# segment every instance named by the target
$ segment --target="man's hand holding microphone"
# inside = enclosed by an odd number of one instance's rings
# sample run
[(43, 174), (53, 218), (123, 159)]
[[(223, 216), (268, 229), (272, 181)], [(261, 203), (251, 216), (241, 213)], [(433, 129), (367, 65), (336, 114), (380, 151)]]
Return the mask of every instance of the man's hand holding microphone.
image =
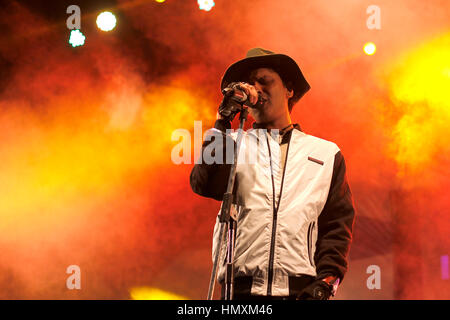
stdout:
[(237, 113), (239, 113), (243, 108), (244, 104), (252, 108), (257, 108), (263, 101), (262, 97), (257, 91), (255, 87), (247, 83), (243, 82), (231, 82), (226, 88), (222, 90), (224, 97), (219, 107), (217, 115), (217, 119), (224, 120), (232, 122)]

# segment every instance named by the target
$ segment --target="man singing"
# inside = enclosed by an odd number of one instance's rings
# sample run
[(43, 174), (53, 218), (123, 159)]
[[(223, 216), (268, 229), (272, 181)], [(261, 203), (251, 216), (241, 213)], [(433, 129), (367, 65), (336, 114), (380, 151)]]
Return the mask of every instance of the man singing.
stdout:
[[(310, 88), (296, 62), (290, 57), (260, 48), (250, 49), (245, 58), (231, 65), (222, 78), (221, 89), (228, 90), (220, 106), (215, 126), (203, 143), (202, 152), (214, 141), (216, 150), (223, 150), (223, 161), (196, 164), (191, 172), (190, 183), (194, 193), (221, 201), (226, 190), (231, 166), (228, 143), (235, 145), (237, 133), (231, 133), (231, 122), (244, 105), (233, 95), (240, 92), (246, 94), (250, 113), (255, 120), (253, 128), (244, 132), (238, 155), (257, 155), (258, 161), (238, 161), (233, 192), (237, 219), (236, 245), (234, 255), (234, 299), (316, 299), (325, 300), (334, 295), (347, 270), (347, 258), (352, 236), (352, 230), (355, 213), (350, 189), (346, 177), (346, 168), (344, 158), (336, 144), (304, 133), (298, 124), (293, 124), (290, 116), (293, 106)], [(220, 258), (218, 281), (223, 284), (225, 269), (223, 254)], [(213, 240), (213, 255), (219, 239), (217, 219)]]

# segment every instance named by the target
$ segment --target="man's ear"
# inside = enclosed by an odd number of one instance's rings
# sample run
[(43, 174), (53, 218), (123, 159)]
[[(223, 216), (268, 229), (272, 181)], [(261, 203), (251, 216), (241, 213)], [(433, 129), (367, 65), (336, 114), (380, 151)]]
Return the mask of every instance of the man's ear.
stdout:
[(283, 80), (283, 84), (284, 84), (287, 91), (286, 92), (286, 96), (289, 100), (292, 96), (293, 97), (294, 92), (293, 88), (293, 84), (292, 81), (290, 81), (284, 82)]
[(287, 94), (286, 94), (288, 99), (292, 97), (293, 97), (294, 90), (292, 88), (291, 90), (287, 89)]

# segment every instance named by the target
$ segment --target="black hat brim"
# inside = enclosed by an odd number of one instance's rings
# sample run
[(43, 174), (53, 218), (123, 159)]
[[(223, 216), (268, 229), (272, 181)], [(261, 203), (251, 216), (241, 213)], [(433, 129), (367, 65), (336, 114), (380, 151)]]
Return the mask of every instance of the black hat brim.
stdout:
[(294, 91), (293, 99), (296, 103), (310, 88), (310, 85), (306, 80), (297, 64), (293, 59), (286, 55), (280, 54), (272, 54), (260, 56), (248, 57), (234, 63), (226, 70), (221, 82), (221, 90), (228, 86), (232, 82), (247, 82), (251, 71), (260, 68), (271, 68), (278, 72), (283, 81), (292, 82)]

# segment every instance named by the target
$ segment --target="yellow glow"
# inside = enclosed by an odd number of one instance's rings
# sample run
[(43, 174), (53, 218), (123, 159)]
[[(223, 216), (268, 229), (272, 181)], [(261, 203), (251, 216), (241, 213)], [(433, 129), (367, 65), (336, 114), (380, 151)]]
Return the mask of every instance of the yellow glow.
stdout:
[(111, 100), (104, 101), (105, 109), (96, 110), (89, 107), (102, 104), (93, 100), (89, 101), (86, 112), (78, 110), (73, 114), (54, 112), (55, 122), (47, 124), (25, 116), (21, 113), (4, 115), (0, 119), (0, 125), (4, 128), (0, 146), (1, 161), (0, 166), (0, 231), (4, 233), (11, 231), (10, 225), (32, 227), (38, 224), (46, 225), (53, 222), (70, 218), (73, 213), (70, 209), (82, 207), (90, 201), (95, 202), (114, 195), (118, 188), (128, 185), (145, 178), (148, 173), (171, 161), (171, 149), (174, 144), (171, 139), (172, 132), (180, 127), (193, 131), (194, 120), (212, 121), (214, 111), (209, 100), (200, 92), (173, 84), (162, 87), (153, 87), (144, 92), (133, 91), (128, 89), (113, 95)]
[(165, 291), (161, 290), (157, 288), (147, 287), (138, 287), (130, 289), (130, 293), (131, 299), (136, 300), (188, 300), (186, 297)]
[(376, 51), (376, 46), (373, 42), (369, 42), (364, 45), (364, 52), (368, 55), (373, 55)]
[(399, 175), (404, 176), (409, 175), (413, 177), (415, 173), (421, 172), (434, 162), (438, 163), (438, 158), (450, 152), (450, 136), (448, 126), (450, 119), (450, 34), (446, 34), (401, 57), (395, 63), (386, 79), (390, 89), (391, 105), (385, 107), (385, 114), (390, 114), (394, 122), (391, 134), (392, 142), (389, 147), (388, 152), (390, 156), (394, 157), (400, 168)]
[(167, 145), (172, 144), (171, 135), (174, 130), (180, 128), (184, 128), (189, 130), (193, 129), (195, 120), (201, 120), (206, 123), (212, 123), (215, 115), (208, 100), (200, 98), (198, 94), (192, 93), (183, 86), (183, 82), (188, 83), (187, 79), (173, 83), (169, 86), (160, 86), (149, 89), (149, 93), (144, 98), (144, 103), (149, 106), (160, 106), (156, 108), (146, 108), (142, 114), (142, 119), (146, 127), (153, 132), (160, 133), (159, 138), (152, 143)]

